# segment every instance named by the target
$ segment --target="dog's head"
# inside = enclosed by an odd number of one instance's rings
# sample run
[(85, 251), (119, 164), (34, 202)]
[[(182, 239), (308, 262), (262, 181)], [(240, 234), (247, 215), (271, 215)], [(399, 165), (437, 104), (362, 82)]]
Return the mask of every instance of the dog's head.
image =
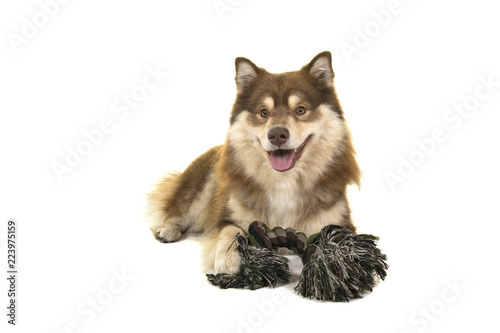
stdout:
[(334, 73), (332, 68), (330, 52), (322, 52), (300, 70), (278, 74), (272, 74), (245, 58), (235, 58), (236, 72), (237, 95), (231, 115), (228, 143), (239, 163), (251, 174), (274, 173), (286, 174), (308, 170), (317, 174), (324, 170), (343, 149), (348, 138), (342, 111), (333, 86)]

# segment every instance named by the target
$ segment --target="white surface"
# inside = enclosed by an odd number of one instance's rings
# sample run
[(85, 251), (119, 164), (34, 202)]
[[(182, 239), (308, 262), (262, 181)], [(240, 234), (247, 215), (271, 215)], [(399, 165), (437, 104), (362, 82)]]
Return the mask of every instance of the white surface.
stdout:
[[(0, 278), (1, 325), (10, 332), (265, 332), (322, 329), (341, 332), (434, 332), (489, 331), (496, 326), (497, 306), (491, 306), (500, 296), (495, 284), (498, 223), (498, 161), (500, 85), (464, 120), (445, 120), (446, 110), (471, 99), (484, 76), (500, 82), (498, 34), (500, 27), (498, 12), (490, 1), (400, 1), (399, 11), (348, 61), (340, 46), (353, 43), (359, 29), (376, 28), (373, 14), (391, 6), (389, 1), (230, 1), (234, 8), (220, 19), (211, 1), (148, 1), (69, 1), (16, 53), (8, 39), (9, 33), (21, 33), (24, 20), (41, 11), (38, 1), (3, 2), (0, 6), (2, 41), (0, 45), (0, 153), (2, 160), (0, 167), (0, 236), (4, 237), (9, 217), (18, 221), (18, 326), (6, 324), (7, 283)], [(350, 200), (359, 231), (381, 236), (380, 246), (389, 256), (388, 278), (364, 299), (346, 304), (324, 304), (300, 298), (291, 291), (294, 283), (274, 290), (253, 291), (219, 290), (207, 284), (199, 266), (199, 248), (191, 238), (175, 244), (159, 244), (149, 233), (142, 216), (144, 194), (165, 170), (183, 170), (198, 154), (223, 141), (234, 96), (234, 57), (243, 56), (273, 72), (296, 70), (324, 50), (332, 51), (336, 86), (353, 135), (364, 177), (361, 190), (351, 189)], [(81, 133), (96, 128), (107, 118), (114, 127), (81, 163), (59, 181), (51, 166), (54, 161), (64, 162), (67, 146), (74, 148), (86, 137)], [(417, 148), (415, 140), (429, 139), (436, 128), (446, 137), (411, 174), (391, 191), (384, 174), (397, 171), (400, 156), (407, 159)], [(114, 102), (143, 83), (148, 67), (170, 73), (130, 114), (112, 112)], [(93, 311), (86, 303), (94, 296), (108, 303)], [(6, 271), (5, 238), (0, 238), (2, 272)], [(133, 278), (121, 284), (113, 275), (123, 271)], [(450, 289), (449, 284), (458, 284), (466, 289)]]

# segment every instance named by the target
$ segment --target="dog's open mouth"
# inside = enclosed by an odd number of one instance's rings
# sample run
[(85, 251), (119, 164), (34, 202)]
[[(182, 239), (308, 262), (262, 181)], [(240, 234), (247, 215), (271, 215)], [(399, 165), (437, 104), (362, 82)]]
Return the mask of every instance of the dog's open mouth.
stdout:
[(299, 157), (305, 146), (309, 140), (311, 136), (308, 136), (304, 141), (298, 148), (294, 149), (279, 149), (272, 151), (268, 152), (270, 161), (272, 166), (274, 170), (281, 171), (285, 171), (289, 170), (294, 167), (296, 161)]

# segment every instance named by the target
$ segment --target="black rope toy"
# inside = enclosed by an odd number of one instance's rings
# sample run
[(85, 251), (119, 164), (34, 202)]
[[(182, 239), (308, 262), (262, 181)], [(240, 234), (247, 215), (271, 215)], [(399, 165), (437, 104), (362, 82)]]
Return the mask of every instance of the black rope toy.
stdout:
[(358, 298), (366, 291), (372, 291), (379, 278), (384, 280), (386, 276), (387, 264), (387, 256), (381, 252), (377, 245), (378, 237), (366, 234), (357, 235), (337, 225), (327, 225), (318, 233), (314, 234), (307, 238), (305, 234), (290, 228), (285, 229), (278, 227), (271, 229), (262, 222), (255, 221), (250, 224), (247, 237), (240, 234), (236, 235), (233, 245), (237, 243), (237, 248), (242, 260), (240, 271), (235, 274), (207, 274), (208, 282), (223, 289), (232, 288), (249, 289), (253, 290), (266, 287), (275, 287), (278, 282), (289, 282), (291, 276), (288, 263), (289, 259), (275, 253), (277, 249), (283, 247), (291, 250), (302, 259), (303, 267), (298, 283), (294, 290), (300, 295), (307, 298), (312, 298), (323, 301), (346, 302), (351, 299)]

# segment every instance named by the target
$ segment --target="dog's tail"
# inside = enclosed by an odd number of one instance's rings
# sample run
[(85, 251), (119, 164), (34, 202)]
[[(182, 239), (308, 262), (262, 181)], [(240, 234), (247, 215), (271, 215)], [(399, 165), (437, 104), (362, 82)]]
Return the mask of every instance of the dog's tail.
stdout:
[(154, 234), (158, 228), (165, 223), (168, 218), (170, 217), (167, 211), (168, 202), (175, 192), (178, 187), (180, 178), (180, 173), (176, 172), (168, 172), (156, 186), (152, 191), (147, 194), (146, 202), (145, 215), (148, 226)]

